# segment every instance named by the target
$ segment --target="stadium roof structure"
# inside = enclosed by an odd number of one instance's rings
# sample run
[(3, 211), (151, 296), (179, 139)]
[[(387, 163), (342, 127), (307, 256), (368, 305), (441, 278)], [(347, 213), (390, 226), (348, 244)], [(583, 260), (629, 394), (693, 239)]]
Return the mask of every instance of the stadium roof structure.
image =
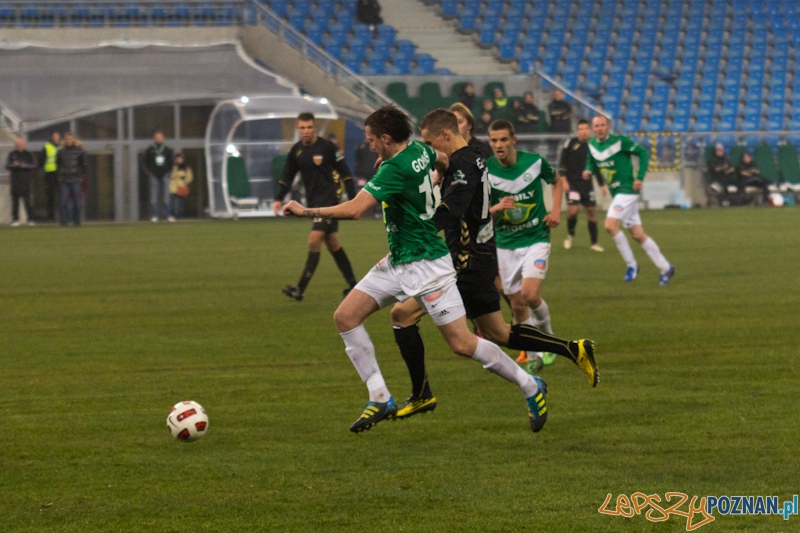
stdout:
[(5, 113), (16, 119), (18, 130), (26, 132), (69, 120), (111, 110), (155, 103), (207, 99), (220, 101), (239, 97), (264, 95), (301, 97), (298, 87), (286, 79), (260, 66), (247, 56), (238, 42), (231, 41), (185, 46), (149, 42), (115, 41), (92, 46), (58, 47), (27, 43), (17, 44), (0, 43), (0, 103)]

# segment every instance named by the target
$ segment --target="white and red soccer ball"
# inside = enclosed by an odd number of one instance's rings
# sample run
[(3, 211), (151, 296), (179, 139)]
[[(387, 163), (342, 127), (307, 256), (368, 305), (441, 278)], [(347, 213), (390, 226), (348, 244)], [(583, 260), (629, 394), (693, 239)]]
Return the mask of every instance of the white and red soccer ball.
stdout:
[(197, 440), (203, 436), (207, 431), (209, 420), (204, 408), (198, 403), (193, 401), (182, 401), (174, 405), (171, 411), (167, 418), (167, 425), (172, 436), (181, 441), (188, 442)]

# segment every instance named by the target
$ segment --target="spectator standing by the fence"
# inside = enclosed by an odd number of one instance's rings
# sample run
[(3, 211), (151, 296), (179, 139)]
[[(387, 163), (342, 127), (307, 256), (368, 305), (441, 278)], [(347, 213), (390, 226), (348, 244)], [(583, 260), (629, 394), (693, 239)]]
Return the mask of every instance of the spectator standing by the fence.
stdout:
[(147, 150), (144, 157), (144, 167), (149, 179), (150, 190), (151, 222), (159, 222), (159, 199), (163, 197), (163, 209), (165, 217), (171, 222), (175, 220), (173, 215), (170, 211), (170, 185), (169, 180), (174, 162), (172, 149), (164, 145), (164, 137), (162, 131), (157, 131), (154, 135), (154, 143)]
[(28, 221), (28, 225), (34, 225), (32, 218), (31, 193), (31, 186), (35, 170), (37, 166), (35, 157), (33, 153), (27, 150), (25, 139), (20, 137), (15, 140), (15, 150), (9, 153), (6, 168), (10, 172), (11, 184), (12, 210), (12, 226), (17, 226), (21, 225), (19, 218), (19, 203), (21, 199), (24, 204)]
[(177, 152), (174, 156), (174, 164), (171, 175), (170, 182), (170, 201), (171, 199), (170, 211), (171, 215), (176, 218), (181, 218), (184, 213), (186, 199), (189, 195), (190, 191), (189, 185), (193, 182), (193, 173), (191, 168), (185, 162), (183, 155)]
[(76, 227), (81, 226), (82, 192), (82, 180), (87, 170), (84, 150), (79, 146), (73, 133), (67, 131), (64, 135), (64, 144), (57, 154), (57, 175), (59, 186), (59, 194), (60, 198), (59, 217), (61, 226), (66, 227), (71, 218)]
[(554, 133), (570, 133), (572, 130), (572, 119), (573, 113), (571, 105), (564, 100), (564, 93), (558, 89), (554, 89), (552, 95), (553, 99), (548, 105), (548, 110), (550, 122), (550, 131)]
[(46, 202), (47, 214), (48, 220), (55, 220), (56, 204), (58, 185), (56, 156), (61, 146), (61, 136), (59, 132), (53, 132), (49, 140), (44, 146), (41, 159), (44, 172), (45, 182)]

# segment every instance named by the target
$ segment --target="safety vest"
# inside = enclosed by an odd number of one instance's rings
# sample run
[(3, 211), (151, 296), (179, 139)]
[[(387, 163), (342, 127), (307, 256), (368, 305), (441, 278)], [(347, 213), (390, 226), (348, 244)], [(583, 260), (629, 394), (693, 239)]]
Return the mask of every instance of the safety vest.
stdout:
[(54, 145), (50, 142), (47, 142), (44, 147), (46, 153), (46, 157), (44, 167), (44, 171), (47, 173), (51, 173), (57, 171), (57, 157), (58, 147)]

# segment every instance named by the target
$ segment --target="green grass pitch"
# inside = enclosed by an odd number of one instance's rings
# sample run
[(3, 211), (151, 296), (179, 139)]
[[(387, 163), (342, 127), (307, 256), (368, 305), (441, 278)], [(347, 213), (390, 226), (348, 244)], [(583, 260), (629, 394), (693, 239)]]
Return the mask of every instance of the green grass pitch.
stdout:
[[(624, 265), (607, 234), (600, 237), (606, 253), (591, 252), (583, 214), (572, 251), (563, 250), (564, 226), (554, 231), (551, 264), (544, 290), (557, 335), (596, 339), (601, 380), (595, 390), (574, 366), (562, 359), (542, 373), (550, 386), (548, 423), (538, 435), (529, 431), (524, 400), (517, 389), (474, 363), (451, 354), (427, 317), (421, 326), (428, 350), (430, 379), (440, 404), (435, 412), (400, 421), (382, 423), (362, 435), (347, 430), (367, 400), (366, 391), (346, 355), (331, 318), (345, 284), (326, 252), (302, 303), (281, 296), (280, 287), (296, 283), (305, 260), (308, 220), (210, 221), (178, 224), (90, 225), (77, 230), (52, 227), (0, 229), (0, 531), (12, 532), (497, 531), (685, 531), (685, 521), (674, 516), (662, 524), (597, 513), (607, 494), (684, 492), (688, 495), (775, 495), (784, 500), (799, 492), (800, 209), (739, 209), (644, 212), (644, 227), (678, 269), (670, 287), (659, 287), (657, 270), (638, 246), (633, 247), (642, 269), (635, 283), (623, 284)], [(388, 251), (383, 226), (373, 219), (341, 223), (340, 238), (360, 276)], [(366, 321), (388, 385), (399, 402), (410, 392), (405, 369), (394, 342), (386, 309)], [(208, 434), (197, 443), (183, 444), (170, 437), (164, 420), (174, 402), (192, 399), (204, 405), (211, 419)], [(700, 531), (797, 531), (800, 518), (719, 516)]]

